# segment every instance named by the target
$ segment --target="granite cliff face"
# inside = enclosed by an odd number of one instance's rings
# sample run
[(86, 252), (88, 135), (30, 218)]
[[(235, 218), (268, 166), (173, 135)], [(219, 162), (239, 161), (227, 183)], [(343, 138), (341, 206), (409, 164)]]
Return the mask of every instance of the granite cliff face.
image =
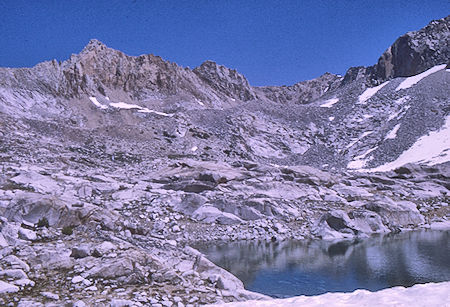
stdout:
[(450, 16), (441, 19), (432, 21), (425, 27), (417, 31), (408, 32), (397, 39), (380, 57), (377, 64), (369, 67), (358, 67), (350, 68), (343, 81), (351, 81), (356, 80), (362, 77), (366, 78), (373, 84), (378, 84), (390, 79), (398, 77), (407, 77), (419, 74), (437, 65), (445, 63), (449, 63), (450, 55), (449, 44), (450, 46)]
[(193, 242), (223, 240), (348, 239), (418, 228), (444, 228), (449, 226), (450, 128), (448, 16), (397, 40), (373, 67), (352, 67), (344, 77), (327, 73), (315, 79), (288, 86), (252, 87), (244, 76), (233, 70), (209, 61), (192, 70), (151, 55), (132, 57), (93, 40), (78, 54), (63, 62), (48, 61), (31, 68), (0, 68), (0, 294), (0, 305), (19, 299), (22, 306), (34, 306), (45, 303), (72, 303), (76, 306), (109, 304), (113, 306), (161, 304), (165, 306), (234, 301), (267, 297), (245, 291), (241, 282), (188, 246)]
[(246, 78), (235, 70), (230, 69), (211, 61), (207, 61), (193, 70), (199, 77), (215, 90), (224, 94), (232, 99), (237, 99), (245, 102), (246, 101), (254, 100), (257, 98), (253, 90), (250, 86)]
[(374, 68), (376, 76), (380, 79), (388, 79), (398, 77), (407, 77), (421, 73), (434, 66), (444, 63), (448, 63), (450, 58), (450, 52), (449, 48), (450, 42), (450, 15), (442, 19), (433, 21), (421, 30), (413, 32), (409, 32), (397, 39), (383, 54)]

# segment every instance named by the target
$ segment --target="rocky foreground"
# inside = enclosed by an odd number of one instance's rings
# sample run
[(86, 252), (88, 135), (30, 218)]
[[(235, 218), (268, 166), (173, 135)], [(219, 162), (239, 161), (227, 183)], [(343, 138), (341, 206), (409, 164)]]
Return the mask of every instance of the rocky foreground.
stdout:
[(432, 227), (448, 220), (449, 213), (448, 180), (449, 164), (433, 167), (406, 166), (385, 174), (343, 173), (335, 174), (304, 166), (263, 165), (247, 161), (237, 161), (232, 165), (223, 162), (186, 160), (160, 160), (134, 168), (104, 165), (102, 169), (79, 166), (79, 160), (87, 159), (102, 163), (71, 149), (52, 144), (52, 148), (61, 153), (62, 161), (54, 161), (51, 154), (36, 156), (41, 162), (32, 164), (19, 158), (19, 154), (2, 163), (2, 174), (0, 179), (1, 223), (0, 243), (1, 267), (0, 304), (26, 306), (73, 304), (77, 306), (89, 305), (134, 306), (177, 306), (236, 301), (266, 297), (244, 290), (241, 282), (229, 273), (217, 267), (189, 245), (200, 241), (275, 240), (320, 238), (337, 239), (368, 236), (372, 234)]

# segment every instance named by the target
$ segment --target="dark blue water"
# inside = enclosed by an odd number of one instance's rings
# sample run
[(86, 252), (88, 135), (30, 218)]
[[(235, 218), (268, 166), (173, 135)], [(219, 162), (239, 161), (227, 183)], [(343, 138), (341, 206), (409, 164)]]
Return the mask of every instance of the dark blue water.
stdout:
[(244, 242), (199, 246), (195, 246), (216, 264), (226, 269), (242, 280), (247, 289), (275, 297), (287, 297), (301, 295), (316, 295), (328, 292), (347, 292), (359, 289), (367, 289), (373, 291), (395, 286), (410, 286), (419, 283), (450, 281), (450, 231), (420, 231), (373, 237), (367, 239), (334, 243), (318, 241), (301, 242), (297, 241), (277, 242)]

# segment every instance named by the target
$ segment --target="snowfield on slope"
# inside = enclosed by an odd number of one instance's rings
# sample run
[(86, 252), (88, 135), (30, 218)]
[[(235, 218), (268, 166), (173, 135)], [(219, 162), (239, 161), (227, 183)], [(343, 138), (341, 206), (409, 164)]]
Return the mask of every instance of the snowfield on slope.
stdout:
[(166, 113), (153, 110), (151, 110), (145, 107), (146, 108), (133, 104), (128, 104), (123, 102), (119, 102), (117, 103), (110, 103), (110, 106), (121, 109), (126, 109), (128, 110), (137, 109), (139, 113), (152, 113), (157, 114), (163, 116), (170, 117), (174, 115), (172, 114), (168, 114)]
[(391, 139), (395, 139), (397, 135), (397, 131), (399, 130), (400, 126), (400, 124), (398, 124), (386, 135), (385, 140)]
[(141, 109), (143, 108), (139, 106), (134, 104), (129, 104), (122, 102), (118, 102), (116, 103), (110, 103), (110, 106), (117, 108), (124, 109)]
[(353, 140), (345, 147), (346, 149), (350, 148), (360, 141), (361, 140), (367, 136), (373, 133), (373, 131), (367, 131), (363, 133), (359, 136), (359, 137)]
[(417, 163), (431, 165), (442, 163), (450, 161), (450, 115), (446, 117), (445, 124), (438, 130), (432, 131), (427, 135), (425, 135), (418, 139), (410, 148), (405, 151), (394, 161), (385, 164), (375, 168), (369, 169), (363, 171), (376, 172), (390, 171), (408, 163)]
[(381, 89), (389, 83), (389, 81), (387, 81), (385, 82), (372, 88), (367, 88), (358, 98), (358, 104), (366, 104), (369, 99), (374, 95)]
[(396, 92), (402, 89), (406, 89), (411, 87), (416, 84), (423, 79), (436, 72), (442, 70), (446, 67), (446, 64), (441, 64), (443, 65), (438, 65), (433, 67), (426, 71), (414, 76), (406, 78), (405, 80), (401, 82), (399, 86), (396, 88)]
[(332, 98), (327, 100), (326, 99), (325, 103), (321, 104), (320, 107), (329, 108), (331, 108), (334, 104), (338, 102), (340, 100), (337, 98)]
[(316, 296), (301, 296), (284, 299), (276, 299), (264, 301), (258, 301), (254, 300), (243, 302), (236, 302), (211, 306), (217, 306), (232, 307), (230, 306), (243, 307), (274, 306), (298, 307), (297, 306), (313, 307), (316, 306), (352, 306), (356, 307), (365, 306), (386, 306), (407, 307), (418, 306), (416, 307), (450, 306), (450, 282), (437, 283), (417, 284), (410, 288), (400, 287), (395, 287), (374, 292), (366, 290), (357, 290), (351, 293), (328, 293)]
[(106, 109), (109, 107), (107, 106), (102, 104), (98, 101), (96, 97), (89, 97), (90, 101), (96, 106), (102, 109)]
[[(137, 112), (142, 113), (151, 113), (167, 117), (171, 117), (175, 114), (170, 114), (153, 110), (133, 104), (130, 104), (122, 102), (110, 102), (109, 105), (114, 108), (118, 109), (133, 110), (137, 110)], [(101, 109), (106, 109), (109, 107), (106, 105), (104, 105), (99, 102), (96, 97), (89, 97), (89, 98), (93, 104)], [(108, 101), (109, 101), (109, 97), (106, 97)]]
[(368, 150), (364, 153), (361, 155), (355, 157), (354, 160), (349, 163), (348, 163), (347, 167), (351, 169), (359, 169), (364, 167), (368, 161), (369, 161), (373, 158), (369, 157), (370, 158), (366, 159), (367, 156), (378, 148), (378, 146)]

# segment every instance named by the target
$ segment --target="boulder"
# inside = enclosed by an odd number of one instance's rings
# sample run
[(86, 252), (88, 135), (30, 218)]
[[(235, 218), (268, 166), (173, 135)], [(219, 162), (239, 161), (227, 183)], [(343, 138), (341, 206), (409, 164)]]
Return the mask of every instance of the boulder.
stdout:
[(31, 241), (35, 241), (37, 238), (37, 236), (35, 232), (31, 230), (22, 228), (20, 228), (18, 232), (18, 234), (19, 238), (24, 240)]
[(390, 230), (384, 225), (381, 217), (377, 214), (373, 212), (364, 210), (354, 210), (349, 212), (349, 216), (353, 221), (355, 228), (361, 233), (367, 234), (380, 233), (386, 233)]
[(235, 291), (243, 289), (243, 284), (240, 280), (230, 273), (223, 269), (215, 265), (210, 261), (203, 256), (199, 255), (196, 259), (196, 261), (194, 265), (194, 269), (198, 272), (203, 279), (207, 279), (212, 280), (217, 279), (217, 275), (221, 280), (220, 285), (222, 289), (230, 291)]
[(101, 257), (108, 254), (117, 249), (117, 246), (112, 243), (108, 241), (104, 241), (106, 242), (103, 242), (94, 248), (92, 254), (97, 257)]
[(4, 216), (10, 221), (22, 223), (24, 221), (32, 224), (36, 224), (44, 217), (48, 220), (49, 226), (55, 227), (76, 226), (87, 221), (94, 221), (113, 228), (118, 218), (118, 214), (91, 204), (84, 204), (83, 207), (75, 207), (67, 205), (67, 201), (56, 197), (51, 197), (35, 193), (25, 192), (16, 194), (18, 195), (5, 207)]
[(205, 205), (194, 211), (192, 217), (198, 221), (208, 223), (212, 223), (216, 222), (220, 224), (228, 225), (229, 224), (235, 224), (243, 222), (243, 220), (233, 214), (220, 211), (221, 210), (209, 205)]
[(1, 232), (2, 236), (5, 240), (7, 244), (12, 245), (16, 245), (18, 240), (19, 226), (12, 223), (5, 223), (2, 225)]
[(384, 225), (381, 217), (377, 213), (361, 209), (357, 209), (348, 213), (341, 210), (333, 210), (322, 215), (314, 227), (312, 233), (326, 240), (330, 240), (352, 238), (358, 236), (367, 236), (376, 233), (384, 233), (389, 232), (389, 229)]
[(207, 198), (201, 195), (194, 193), (187, 193), (182, 196), (181, 202), (179, 202), (174, 206), (174, 210), (176, 211), (184, 214), (190, 216), (199, 208), (207, 202), (208, 200)]
[(13, 283), (18, 286), (21, 287), (33, 287), (35, 286), (35, 282), (27, 278), (25, 278), (23, 279), (15, 280)]
[(337, 184), (333, 186), (333, 188), (338, 194), (348, 201), (352, 201), (358, 199), (365, 198), (369, 198), (373, 196), (373, 194), (369, 192), (365, 189), (360, 187), (348, 185), (338, 184)]
[(73, 259), (70, 257), (71, 251), (70, 249), (60, 248), (57, 250), (42, 250), (37, 254), (35, 258), (31, 259), (30, 265), (33, 267), (36, 265), (38, 265), (44, 268), (55, 270), (62, 269), (69, 269), (73, 268), (74, 264)]
[(107, 279), (130, 275), (133, 271), (133, 262), (128, 258), (122, 258), (118, 259), (111, 259), (103, 261), (99, 263), (90, 270), (86, 272), (87, 277), (103, 278), (107, 278)]
[(77, 301), (73, 303), (73, 307), (84, 307), (88, 306), (81, 300), (78, 300), (80, 301)]
[(20, 223), (24, 220), (30, 223), (37, 224), (39, 220), (45, 217), (48, 221), (50, 226), (59, 227), (78, 225), (81, 223), (76, 211), (72, 210), (61, 200), (57, 198), (45, 196), (34, 193), (21, 193), (13, 200), (11, 202), (6, 209), (4, 215), (9, 221), (20, 222)]
[(9, 293), (14, 293), (19, 291), (19, 287), (16, 286), (5, 282), (4, 281), (0, 281), (0, 294)]
[(20, 174), (10, 179), (10, 181), (27, 189), (33, 190), (33, 191), (46, 194), (54, 194), (60, 190), (59, 186), (56, 181), (51, 178), (52, 177), (42, 175), (34, 171), (24, 171)]
[(374, 212), (381, 216), (384, 224), (389, 226), (392, 229), (398, 227), (404, 227), (412, 225), (418, 225), (424, 223), (424, 217), (422, 216), (414, 203), (409, 201), (394, 201), (388, 198), (384, 198), (379, 200), (366, 203), (364, 206), (366, 209)]
[(19, 268), (26, 272), (27, 272), (31, 269), (30, 268), (27, 263), (26, 263), (16, 256), (14, 255), (10, 255), (5, 257), (1, 260), (3, 261), (10, 265), (11, 267), (15, 268)]
[(90, 255), (90, 249), (88, 245), (79, 245), (81, 246), (73, 247), (71, 253), (71, 255), (70, 256), (76, 259), (83, 258), (84, 258)]
[(24, 279), (28, 278), (28, 277), (24, 271), (20, 269), (8, 269), (6, 270), (1, 270), (0, 272), (0, 276), (8, 278), (17, 279)]
[(347, 214), (347, 213), (341, 210), (333, 210), (322, 215), (314, 227), (312, 233), (325, 240), (329, 240), (349, 238), (356, 236), (358, 232), (355, 228), (352, 221)]
[(48, 299), (54, 300), (58, 301), (59, 299), (59, 295), (56, 294), (51, 292), (41, 292), (40, 294), (44, 297)]
[[(243, 220), (257, 220), (263, 218), (263, 213), (259, 212), (262, 210), (266, 211), (265, 209), (267, 206), (262, 202), (250, 202), (248, 201), (242, 204), (237, 204), (237, 202), (224, 200), (223, 198), (219, 200), (215, 201), (213, 205), (218, 209), (223, 212), (232, 214), (238, 217)], [(268, 212), (271, 213), (269, 209)]]

